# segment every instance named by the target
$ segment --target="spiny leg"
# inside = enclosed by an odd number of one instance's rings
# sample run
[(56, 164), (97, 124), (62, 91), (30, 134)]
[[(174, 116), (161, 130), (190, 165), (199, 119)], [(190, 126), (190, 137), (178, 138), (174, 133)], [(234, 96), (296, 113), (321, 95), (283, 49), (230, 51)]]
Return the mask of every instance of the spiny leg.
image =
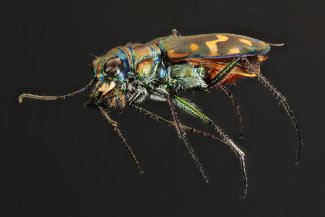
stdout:
[(241, 59), (242, 58), (237, 58), (232, 60), (221, 70), (220, 71), (208, 84), (208, 87), (212, 87), (220, 84), (221, 80), (222, 82), (225, 77), (236, 67), (238, 63)]
[(241, 113), (239, 103), (238, 105), (237, 101), (231, 92), (224, 86), (222, 86), (220, 85), (219, 87), (223, 92), (227, 94), (227, 95), (230, 99), (232, 103), (235, 108), (237, 113), (237, 117), (239, 122), (239, 129), (240, 127), (239, 134), (239, 139), (243, 140), (243, 126), (242, 115)]
[(238, 157), (240, 161), (244, 183), (244, 191), (242, 197), (245, 198), (247, 194), (248, 184), (246, 167), (245, 158), (245, 153), (236, 145), (222, 129), (221, 127), (216, 124), (212, 121), (210, 121), (209, 124), (214, 127), (214, 128), (218, 133), (224, 140), (224, 144), (225, 143), (235, 152)]
[(208, 124), (214, 127), (214, 128), (217, 132), (222, 138), (224, 143), (225, 144), (233, 150), (239, 158), (241, 164), (242, 174), (244, 182), (244, 186), (243, 198), (245, 198), (247, 191), (248, 185), (246, 168), (245, 159), (245, 154), (229, 137), (224, 131), (207, 116), (199, 110), (199, 108), (194, 104), (190, 102), (186, 99), (180, 97), (174, 94), (173, 99), (178, 107), (182, 109), (186, 112), (202, 120), (203, 122)]
[(227, 64), (210, 82), (208, 85), (210, 86), (208, 87), (220, 87), (230, 98), (232, 102), (235, 107), (237, 112), (237, 116), (239, 119), (240, 133), (239, 138), (242, 139), (243, 137), (243, 131), (242, 118), (240, 110), (238, 104), (233, 96), (225, 87), (220, 85), (220, 84), (231, 72), (237, 65), (242, 58), (236, 58), (227, 63)]
[(92, 86), (95, 80), (95, 78), (93, 78), (86, 86), (78, 90), (71, 93), (59, 96), (45, 96), (37, 95), (26, 93), (21, 94), (18, 99), (19, 103), (22, 103), (23, 99), (26, 98), (34, 99), (39, 100), (46, 100), (44, 101), (53, 100), (62, 100), (68, 97), (71, 97), (78, 94), (83, 92)]
[[(136, 110), (153, 119), (157, 121), (166, 123), (170, 126), (175, 126), (175, 123), (165, 119), (153, 113), (138, 106), (132, 104), (131, 107), (135, 108)], [(187, 126), (181, 125), (185, 131), (186, 130), (187, 130), (193, 133), (195, 133), (199, 134), (203, 136), (207, 136), (222, 143), (226, 145), (228, 145), (227, 143), (214, 135), (207, 133), (203, 131), (198, 130)], [(246, 168), (244, 158), (240, 158), (241, 167), (243, 168), (243, 176), (245, 179), (245, 188), (244, 197), (247, 193), (247, 187)], [(235, 145), (236, 146), (232, 148), (239, 157), (245, 154)]]
[(143, 174), (144, 172), (141, 167), (139, 161), (138, 161), (136, 156), (134, 152), (133, 151), (132, 147), (128, 144), (125, 138), (122, 133), (118, 127), (118, 125), (116, 121), (112, 120), (105, 108), (99, 105), (97, 105), (97, 106), (101, 112), (101, 113), (107, 120), (113, 128), (114, 131), (117, 132), (118, 135), (120, 139), (125, 146), (136, 164), (137, 167), (140, 174)]
[(294, 115), (292, 110), (288, 104), (286, 98), (274, 87), (273, 86), (262, 74), (256, 72), (254, 68), (251, 64), (247, 58), (244, 58), (248, 65), (255, 75), (257, 75), (258, 79), (271, 93), (271, 94), (275, 96), (278, 101), (279, 99), (280, 104), (282, 105), (289, 117), (292, 122), (294, 127), (297, 134), (298, 140), (298, 146), (296, 154), (296, 164), (298, 164), (300, 156), (301, 149), (303, 145), (300, 129)]
[[(175, 123), (164, 118), (149, 111), (141, 107), (131, 104), (130, 107), (131, 107), (143, 114), (159, 122), (168, 124), (170, 126), (175, 127)], [(209, 137), (222, 143), (224, 143), (221, 139), (214, 135), (191, 127), (187, 126), (181, 124), (181, 126), (184, 130), (192, 132), (192, 133), (201, 135), (205, 137)]]
[(203, 178), (206, 183), (210, 183), (209, 182), (202, 166), (192, 147), (188, 141), (184, 129), (183, 129), (181, 124), (178, 119), (177, 114), (175, 110), (174, 104), (169, 95), (167, 99), (171, 111), (172, 113), (173, 119), (175, 123), (175, 125), (174, 125), (180, 138), (182, 139), (188, 150), (195, 163), (199, 170), (202, 175)]

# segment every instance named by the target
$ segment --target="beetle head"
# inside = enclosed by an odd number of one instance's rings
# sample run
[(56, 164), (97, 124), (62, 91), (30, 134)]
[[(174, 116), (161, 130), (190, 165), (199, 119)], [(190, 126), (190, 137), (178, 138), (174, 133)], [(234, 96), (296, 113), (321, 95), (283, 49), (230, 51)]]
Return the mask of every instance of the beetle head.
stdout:
[(95, 74), (96, 83), (88, 101), (85, 105), (90, 105), (99, 100), (100, 101), (110, 102), (116, 100), (116, 98), (120, 98), (125, 96), (122, 96), (125, 91), (127, 79), (128, 70), (128, 66), (127, 59), (124, 54), (120, 52), (120, 50), (115, 48), (110, 51), (105, 55), (101, 57), (97, 57), (93, 62), (93, 70)]

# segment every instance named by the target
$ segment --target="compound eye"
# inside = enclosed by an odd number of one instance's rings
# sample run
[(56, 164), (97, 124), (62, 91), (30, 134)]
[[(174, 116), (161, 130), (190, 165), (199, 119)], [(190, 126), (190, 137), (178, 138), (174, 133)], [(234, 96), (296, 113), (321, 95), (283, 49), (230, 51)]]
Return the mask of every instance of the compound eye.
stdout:
[(121, 71), (119, 67), (118, 67), (114, 74), (114, 76), (116, 76), (120, 75)]
[(121, 64), (121, 60), (117, 57), (113, 58), (110, 58), (112, 59), (108, 60), (106, 64), (105, 63), (104, 71), (107, 75), (112, 76), (116, 76), (120, 73), (120, 69), (119, 68)]

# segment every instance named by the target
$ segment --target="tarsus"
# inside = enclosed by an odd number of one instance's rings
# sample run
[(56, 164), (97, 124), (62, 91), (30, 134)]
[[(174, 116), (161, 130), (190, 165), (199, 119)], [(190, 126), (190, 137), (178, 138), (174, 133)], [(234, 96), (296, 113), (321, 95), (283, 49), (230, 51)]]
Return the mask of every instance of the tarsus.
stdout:
[(273, 86), (264, 76), (259, 73), (257, 73), (248, 60), (248, 59), (245, 58), (245, 60), (249, 66), (253, 71), (253, 73), (257, 75), (258, 79), (276, 98), (278, 100), (285, 110), (293, 124), (294, 127), (297, 134), (298, 140), (298, 146), (296, 154), (296, 166), (298, 163), (300, 158), (300, 154), (303, 143), (301, 135), (300, 129), (294, 115), (292, 110), (287, 102), (286, 98), (274, 87)]

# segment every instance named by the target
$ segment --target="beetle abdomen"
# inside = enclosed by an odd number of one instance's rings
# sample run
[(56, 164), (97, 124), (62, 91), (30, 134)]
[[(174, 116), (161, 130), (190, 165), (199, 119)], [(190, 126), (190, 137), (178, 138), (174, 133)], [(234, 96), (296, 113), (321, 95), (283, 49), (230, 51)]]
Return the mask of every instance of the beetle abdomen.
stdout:
[(268, 43), (252, 38), (240, 35), (224, 33), (217, 33), (215, 34), (207, 34), (188, 36), (179, 36), (173, 35), (159, 40), (159, 47), (168, 58), (172, 60), (174, 59), (187, 58), (211, 58), (215, 59), (222, 58), (226, 58), (238, 56), (246, 56), (261, 55), (267, 53), (271, 47)]

